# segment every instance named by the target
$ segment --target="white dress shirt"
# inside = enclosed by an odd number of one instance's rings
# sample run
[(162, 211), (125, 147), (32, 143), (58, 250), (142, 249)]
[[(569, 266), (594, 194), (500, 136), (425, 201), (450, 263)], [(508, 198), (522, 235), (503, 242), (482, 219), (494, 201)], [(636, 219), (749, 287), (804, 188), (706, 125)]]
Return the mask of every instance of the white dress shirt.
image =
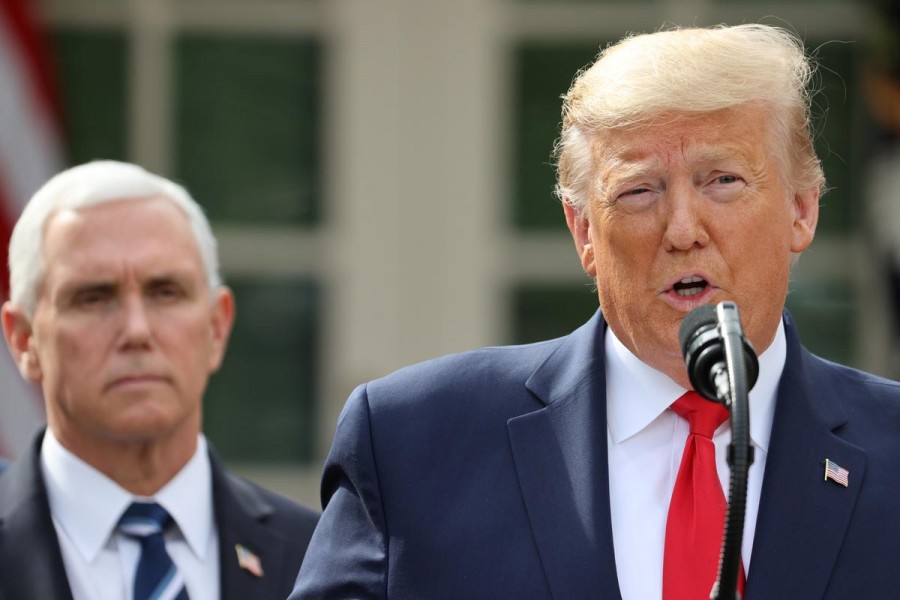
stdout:
[(135, 500), (156, 501), (170, 513), (176, 524), (165, 535), (167, 551), (185, 579), (187, 590), (192, 600), (217, 600), (219, 596), (218, 539), (213, 516), (211, 471), (205, 438), (201, 435), (194, 455), (178, 474), (152, 498), (136, 497), (63, 447), (48, 428), (42, 443), (40, 458), (52, 516), (74, 600), (131, 600), (133, 592), (133, 583), (140, 552), (140, 542), (115, 531), (118, 521), (128, 506)]
[[(662, 576), (666, 521), (671, 497), (689, 430), (688, 422), (667, 408), (686, 391), (667, 376), (638, 360), (608, 328), (605, 339), (611, 517), (618, 579), (623, 600), (650, 600), (662, 597)], [(748, 575), (764, 470), (772, 425), (777, 387), (784, 367), (786, 351), (783, 323), (779, 327), (773, 342), (759, 358), (760, 368), (759, 379), (749, 394), (750, 434), (755, 456), (749, 471), (746, 515), (741, 557)], [(730, 472), (726, 460), (726, 449), (731, 440), (730, 424), (727, 420), (714, 434), (718, 474), (727, 500)]]

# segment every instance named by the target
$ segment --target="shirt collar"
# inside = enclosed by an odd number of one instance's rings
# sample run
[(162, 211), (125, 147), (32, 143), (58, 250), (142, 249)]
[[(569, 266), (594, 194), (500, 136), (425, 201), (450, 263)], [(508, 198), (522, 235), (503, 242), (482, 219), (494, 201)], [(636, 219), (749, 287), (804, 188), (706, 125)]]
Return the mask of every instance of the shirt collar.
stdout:
[[(611, 328), (607, 327), (604, 343), (605, 349), (607, 380), (607, 413), (609, 431), (613, 443), (621, 443), (641, 431), (662, 414), (686, 390), (666, 375), (641, 361), (617, 338)], [(749, 396), (751, 440), (763, 451), (767, 451), (771, 432), (777, 389), (786, 359), (786, 345), (783, 321), (780, 321), (774, 340), (759, 358), (759, 377)]]
[(155, 500), (169, 512), (192, 551), (202, 560), (209, 549), (208, 539), (213, 529), (213, 513), (211, 471), (205, 438), (200, 434), (195, 453), (185, 466), (152, 498), (136, 497), (64, 447), (48, 427), (43, 439), (40, 456), (42, 473), (46, 484), (49, 503), (54, 520), (66, 533), (85, 560), (92, 563), (114, 531), (119, 519), (131, 502), (138, 500)]
[(205, 437), (201, 435), (198, 439), (197, 447), (192, 458), (153, 498), (170, 513), (195, 555), (203, 560), (209, 548), (208, 540), (214, 527), (211, 470)]

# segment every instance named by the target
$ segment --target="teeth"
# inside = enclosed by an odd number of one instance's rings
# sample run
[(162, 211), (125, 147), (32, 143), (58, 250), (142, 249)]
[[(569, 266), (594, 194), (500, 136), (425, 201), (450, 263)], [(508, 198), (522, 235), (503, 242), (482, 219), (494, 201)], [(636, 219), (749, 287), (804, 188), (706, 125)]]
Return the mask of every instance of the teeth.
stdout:
[(703, 291), (702, 288), (690, 288), (686, 289), (682, 289), (676, 290), (676, 294), (680, 296), (685, 297), (691, 296), (699, 294)]
[(692, 276), (681, 280), (673, 286), (675, 293), (681, 297), (690, 297), (702, 293), (707, 287), (706, 281), (702, 277)]

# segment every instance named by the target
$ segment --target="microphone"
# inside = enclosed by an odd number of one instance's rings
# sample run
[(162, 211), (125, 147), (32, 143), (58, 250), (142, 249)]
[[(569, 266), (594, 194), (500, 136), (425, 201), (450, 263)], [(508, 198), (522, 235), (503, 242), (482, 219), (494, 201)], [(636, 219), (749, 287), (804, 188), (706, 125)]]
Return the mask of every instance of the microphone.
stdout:
[(738, 338), (743, 350), (747, 389), (753, 388), (758, 376), (758, 360), (752, 345), (744, 336), (737, 305), (732, 302), (721, 302), (718, 306), (704, 305), (693, 310), (685, 316), (679, 330), (680, 343), (690, 381), (696, 391), (709, 400), (721, 402), (729, 406), (731, 401), (730, 387), (725, 348), (725, 340), (729, 338)]
[(717, 578), (710, 595), (710, 600), (741, 600), (737, 589), (741, 560), (741, 548), (746, 508), (747, 484), (749, 468), (753, 461), (753, 448), (750, 443), (748, 395), (758, 376), (758, 359), (749, 341), (744, 337), (737, 304), (726, 301), (714, 306), (701, 306), (686, 315), (679, 330), (680, 342), (690, 381), (696, 391), (709, 400), (722, 402), (730, 410), (732, 439), (728, 448), (727, 461), (731, 470), (728, 502)]

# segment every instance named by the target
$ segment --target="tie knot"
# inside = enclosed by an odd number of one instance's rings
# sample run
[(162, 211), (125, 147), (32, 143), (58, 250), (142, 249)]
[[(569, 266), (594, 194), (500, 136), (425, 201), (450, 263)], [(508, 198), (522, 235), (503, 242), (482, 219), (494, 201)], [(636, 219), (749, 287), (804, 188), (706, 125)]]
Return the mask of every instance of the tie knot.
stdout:
[(149, 536), (161, 534), (172, 523), (172, 518), (164, 508), (155, 502), (134, 502), (126, 509), (119, 522), (119, 530), (127, 535), (138, 538), (145, 538)]
[(690, 433), (700, 435), (710, 439), (716, 429), (728, 418), (729, 412), (722, 404), (707, 400), (694, 391), (688, 391), (676, 400), (670, 407), (680, 416), (688, 420), (690, 427)]

